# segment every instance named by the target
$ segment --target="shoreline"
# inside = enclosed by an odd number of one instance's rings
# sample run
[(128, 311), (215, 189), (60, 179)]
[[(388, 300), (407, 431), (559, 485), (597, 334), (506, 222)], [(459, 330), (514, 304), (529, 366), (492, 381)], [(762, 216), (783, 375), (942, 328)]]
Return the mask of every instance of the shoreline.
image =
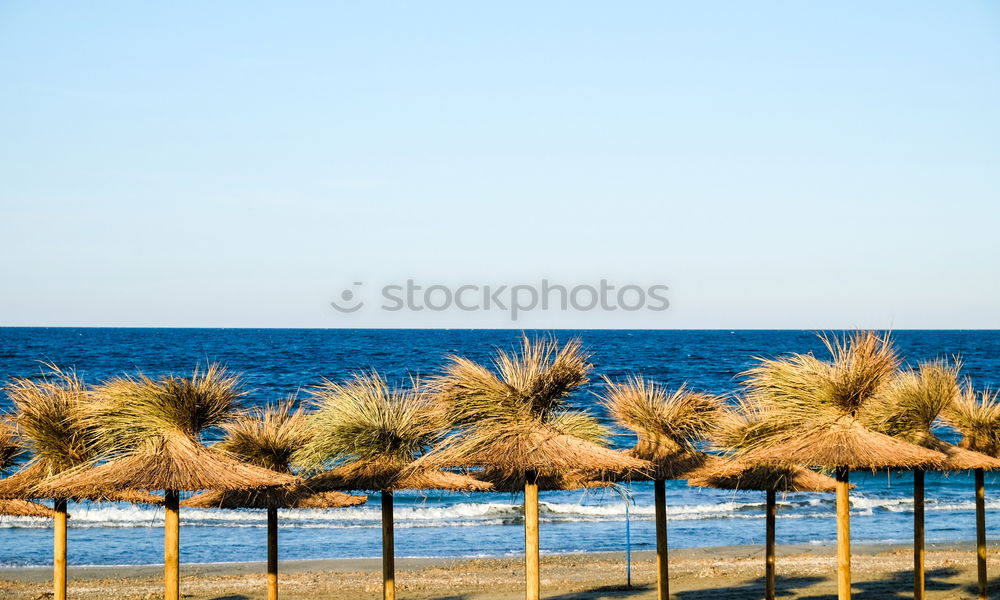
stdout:
[[(279, 561), (281, 572), (357, 572), (382, 571), (382, 557), (364, 557), (360, 558), (330, 558), (283, 560)], [(759, 554), (763, 557), (764, 548), (762, 544), (670, 548), (669, 555), (671, 560), (681, 560), (714, 557), (742, 557)], [(398, 569), (446, 568), (471, 561), (523, 561), (523, 554), (503, 556), (412, 557), (396, 555), (395, 560)], [(160, 573), (163, 567), (162, 563), (146, 564), (100, 565), (69, 565), (67, 570), (81, 578), (98, 578), (114, 576), (113, 571), (118, 577), (143, 576), (148, 571), (152, 574)], [(266, 561), (220, 561), (207, 563), (181, 563), (181, 569), (195, 576), (207, 574), (220, 575), (253, 573), (264, 569)], [(776, 546), (776, 555), (798, 555), (833, 556), (836, 549), (835, 543), (823, 544), (789, 544)], [(46, 578), (53, 565), (0, 567), (0, 581), (32, 581), (36, 572), (43, 573)], [(541, 553), (541, 560), (575, 558), (580, 559), (621, 560), (624, 566), (627, 554), (623, 551)], [(852, 544), (851, 551), (853, 557), (913, 550), (911, 545), (895, 543)], [(926, 551), (975, 552), (975, 542), (926, 543)], [(632, 550), (632, 562), (655, 560), (655, 550)], [(988, 550), (1000, 552), (1000, 540), (988, 542)]]
[[(523, 556), (500, 558), (397, 558), (397, 588), (407, 600), (518, 600), (523, 597)], [(655, 551), (645, 550), (632, 552), (632, 587), (626, 586), (625, 552), (566, 553), (542, 556), (542, 597), (563, 600), (655, 600)], [(670, 553), (670, 597), (676, 600), (758, 600), (763, 596), (764, 546), (744, 545), (674, 549)], [(279, 567), (281, 597), (290, 600), (330, 597), (346, 600), (378, 600), (381, 596), (381, 558), (283, 560)], [(860, 544), (852, 548), (853, 580), (857, 599), (875, 600), (911, 597), (913, 547), (899, 544)], [(162, 595), (163, 565), (69, 566), (69, 596), (109, 600), (148, 600)], [(785, 600), (835, 598), (835, 545), (788, 545), (777, 547), (778, 595)], [(222, 562), (180, 565), (183, 597), (193, 600), (265, 600), (264, 562)], [(975, 546), (970, 541), (927, 545), (927, 598), (936, 600), (975, 598), (976, 567)], [(27, 600), (42, 598), (51, 591), (52, 566), (0, 568), (0, 599)], [(1000, 572), (1000, 545), (991, 544), (988, 555), (990, 573)], [(990, 585), (1000, 588), (995, 575)]]

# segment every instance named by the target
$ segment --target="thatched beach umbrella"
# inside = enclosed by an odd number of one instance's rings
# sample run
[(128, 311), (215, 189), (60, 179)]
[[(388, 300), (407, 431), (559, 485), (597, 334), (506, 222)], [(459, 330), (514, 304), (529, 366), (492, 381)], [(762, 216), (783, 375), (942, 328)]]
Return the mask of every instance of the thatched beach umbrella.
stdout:
[(638, 470), (651, 466), (647, 462), (607, 448), (603, 444), (607, 431), (590, 415), (581, 411), (568, 410), (566, 398), (570, 392), (586, 382), (591, 366), (578, 340), (571, 341), (561, 348), (554, 340), (545, 339), (532, 342), (524, 337), (519, 353), (497, 352), (492, 369), (460, 357), (452, 357), (443, 374), (428, 382), (440, 409), (459, 431), (419, 462), (433, 465), (490, 469), (524, 479), (525, 509), (526, 599), (538, 600), (539, 592), (538, 478), (574, 471), (597, 474), (605, 471)]
[[(14, 516), (52, 518), (56, 517), (56, 512), (43, 505), (30, 501), (18, 499), (0, 499), (0, 516)], [(16, 441), (13, 427), (5, 421), (0, 421), (0, 472), (6, 471), (23, 451)]]
[(31, 517), (44, 518), (56, 518), (57, 512), (41, 504), (35, 502), (23, 500), (0, 500), (0, 515), (5, 516)]
[[(964, 436), (960, 443), (961, 447), (993, 457), (1000, 457), (1000, 399), (997, 392), (986, 390), (977, 392), (968, 384), (957, 399), (944, 412), (945, 420)], [(975, 499), (976, 511), (977, 549), (978, 593), (980, 600), (987, 600), (987, 568), (985, 510), (985, 485), (983, 468), (975, 468)]]
[(776, 596), (776, 557), (775, 553), (776, 497), (776, 493), (815, 492), (835, 492), (837, 480), (802, 467), (784, 466), (773, 467), (761, 466), (748, 466), (737, 461), (717, 460), (694, 473), (688, 479), (688, 486), (735, 490), (764, 491), (766, 495), (765, 554), (765, 600), (774, 600)]
[(44, 488), (67, 495), (120, 492), (126, 490), (163, 491), (165, 510), (164, 562), (165, 600), (179, 600), (179, 491), (252, 489), (294, 483), (296, 478), (241, 462), (222, 452), (208, 449), (202, 444), (201, 437), (207, 428), (220, 425), (238, 414), (242, 394), (238, 377), (228, 375), (223, 368), (211, 365), (203, 371), (196, 369), (192, 377), (167, 376), (155, 381), (143, 375), (114, 378), (95, 389), (96, 400), (84, 417), (84, 422), (94, 429), (98, 444), (111, 459), (94, 467), (74, 469), (46, 482)]
[(89, 403), (88, 392), (84, 383), (73, 371), (65, 371), (46, 363), (48, 371), (37, 378), (15, 378), (4, 388), (14, 407), (13, 419), (18, 440), (30, 453), (31, 459), (13, 475), (0, 481), (0, 499), (21, 500), (54, 498), (54, 542), (53, 595), (55, 600), (65, 600), (67, 587), (67, 504), (69, 499), (87, 499), (155, 503), (157, 498), (130, 490), (122, 490), (126, 493), (99, 493), (89, 490), (84, 493), (66, 494), (46, 491), (41, 486), (49, 478), (89, 463), (97, 458), (98, 454), (92, 430), (83, 423), (82, 417)]
[[(774, 600), (776, 593), (775, 544), (776, 493), (811, 492), (835, 492), (837, 480), (796, 465), (780, 466), (751, 465), (735, 460), (709, 456), (704, 466), (689, 475), (687, 484), (691, 486), (738, 490), (766, 491), (765, 561), (765, 600)], [(712, 440), (715, 446), (731, 453), (750, 446), (769, 431), (764, 421), (765, 415), (757, 405), (744, 399), (739, 399), (737, 408), (723, 411), (712, 433)]]
[(309, 478), (305, 485), (318, 492), (345, 490), (378, 491), (381, 499), (383, 570), (383, 599), (395, 599), (394, 537), (393, 522), (393, 494), (394, 490), (437, 489), (456, 491), (485, 491), (491, 489), (490, 485), (467, 476), (431, 468), (416, 468), (413, 461), (441, 434), (441, 421), (430, 409), (426, 396), (415, 388), (391, 387), (378, 373), (359, 374), (344, 383), (326, 381), (310, 390), (310, 400), (317, 410), (307, 417), (311, 436), (295, 455), (294, 462), (314, 471), (328, 465), (332, 467)]
[(843, 339), (823, 338), (832, 358), (828, 363), (809, 355), (797, 354), (777, 359), (762, 359), (759, 365), (746, 373), (750, 394), (747, 401), (757, 405), (765, 417), (748, 432), (751, 437), (745, 447), (737, 449), (736, 456), (748, 465), (820, 467), (835, 470), (837, 483), (837, 528), (838, 598), (845, 600), (851, 597), (849, 502), (849, 471), (856, 470), (935, 468), (944, 457), (940, 454), (869, 429), (859, 420), (862, 410), (884, 391), (899, 367), (899, 359), (888, 338), (872, 332), (857, 332)]
[[(241, 415), (221, 426), (226, 435), (224, 439), (214, 447), (248, 463), (292, 476), (291, 455), (309, 440), (309, 432), (302, 409), (292, 411), (292, 400), (288, 399), (276, 406), (255, 410), (251, 413)], [(304, 481), (292, 485), (259, 489), (204, 492), (180, 503), (186, 507), (237, 509), (264, 509), (267, 515), (267, 600), (278, 600), (278, 509), (297, 508), (336, 508), (362, 505), (368, 500), (366, 496), (354, 496), (338, 492), (314, 492)]]
[[(944, 455), (939, 470), (979, 470), (1000, 468), (1000, 461), (987, 455), (950, 444), (937, 437), (932, 431), (942, 413), (960, 397), (959, 366), (939, 359), (920, 364), (917, 369), (900, 371), (868, 411), (873, 428), (892, 436), (940, 453)], [(914, 596), (915, 600), (922, 600), (925, 596), (924, 543), (924, 469), (914, 469)]]
[(669, 597), (668, 555), (665, 481), (685, 478), (693, 471), (704, 466), (708, 456), (695, 448), (694, 443), (704, 438), (718, 419), (722, 404), (719, 397), (688, 390), (685, 385), (671, 392), (662, 386), (638, 376), (632, 376), (618, 383), (605, 379), (607, 386), (601, 401), (619, 425), (635, 432), (638, 438), (629, 455), (651, 462), (652, 467), (644, 472), (620, 474), (625, 478), (652, 480), (654, 487), (657, 552), (657, 599), (664, 600)]

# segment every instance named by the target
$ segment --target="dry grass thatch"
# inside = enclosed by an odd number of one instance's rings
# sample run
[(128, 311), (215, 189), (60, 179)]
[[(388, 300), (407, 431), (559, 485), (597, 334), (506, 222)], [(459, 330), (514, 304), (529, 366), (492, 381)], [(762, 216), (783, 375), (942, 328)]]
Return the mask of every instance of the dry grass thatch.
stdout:
[(720, 437), (732, 444), (737, 457), (751, 465), (789, 466), (802, 465), (828, 468), (843, 467), (858, 469), (903, 468), (936, 468), (942, 464), (945, 456), (869, 429), (860, 421), (893, 383), (900, 361), (888, 335), (861, 330), (842, 338), (822, 338), (832, 358), (826, 363), (810, 355), (799, 354), (777, 359), (761, 360), (759, 365), (746, 373), (748, 393), (742, 404), (753, 416), (745, 425), (729, 429), (724, 423)]
[(303, 484), (258, 490), (224, 491), (204, 492), (182, 502), (183, 506), (200, 508), (249, 509), (289, 508), (304, 509), (318, 509), (339, 508), (362, 505), (368, 500), (367, 496), (357, 496), (335, 491), (317, 492)]
[(917, 370), (900, 371), (883, 392), (866, 410), (866, 416), (874, 429), (900, 439), (943, 454), (942, 469), (955, 470), (1000, 468), (1000, 460), (973, 451), (960, 448), (943, 441), (934, 435), (933, 428), (945, 409), (952, 405), (962, 394), (959, 378), (959, 366), (942, 360), (935, 360), (920, 364)]
[(578, 471), (597, 474), (614, 471), (635, 472), (648, 470), (652, 467), (648, 462), (563, 432), (549, 425), (526, 423), (510, 423), (504, 426), (474, 429), (452, 438), (419, 460), (418, 464), (458, 467), (478, 467), (511, 473), (535, 472), (540, 475), (558, 475), (565, 472)]
[(287, 399), (274, 407), (260, 408), (232, 419), (222, 425), (226, 437), (215, 447), (248, 463), (282, 473), (291, 473), (292, 455), (309, 442), (311, 434), (303, 409), (293, 410), (293, 399)]
[(653, 467), (645, 473), (625, 474), (633, 478), (647, 478), (661, 480), (684, 478), (689, 472), (702, 466), (705, 461), (704, 455), (695, 449), (694, 443), (705, 438), (711, 429), (718, 423), (722, 408), (722, 399), (712, 395), (690, 391), (683, 386), (672, 392), (637, 375), (616, 383), (606, 379), (606, 389), (601, 401), (614, 419), (621, 425), (634, 431), (638, 438), (636, 445), (630, 452), (632, 456), (649, 461)]
[(441, 375), (428, 381), (427, 386), (448, 422), (456, 425), (487, 426), (498, 421), (533, 422), (546, 422), (566, 408), (566, 397), (576, 388), (588, 382), (588, 375), (592, 367), (589, 353), (583, 350), (580, 340), (574, 338), (561, 347), (555, 339), (541, 338), (533, 341), (523, 336), (519, 351), (510, 353), (498, 349), (491, 369), (460, 356), (451, 356)]
[(204, 369), (196, 368), (190, 377), (166, 376), (155, 380), (144, 375), (116, 377), (94, 388), (95, 401), (90, 406), (83, 420), (96, 432), (97, 441), (104, 455), (121, 455), (179, 433), (199, 443), (203, 431), (210, 427), (221, 425), (238, 414), (241, 397), (245, 394), (239, 376), (229, 374), (222, 366), (211, 364)]
[(833, 421), (822, 423), (813, 423), (809, 429), (798, 428), (795, 435), (781, 442), (763, 446), (754, 446), (749, 450), (735, 454), (746, 465), (789, 466), (801, 465), (824, 468), (846, 467), (852, 469), (915, 468), (936, 469), (943, 465), (944, 457), (940, 453), (923, 448), (871, 430), (850, 416), (843, 416)]
[(330, 470), (318, 473), (308, 479), (306, 485), (315, 491), (352, 490), (443, 489), (461, 491), (479, 491), (489, 489), (489, 485), (466, 476), (439, 470), (432, 467), (416, 468), (413, 464), (416, 457), (441, 436), (440, 414), (431, 409), (427, 396), (414, 385), (408, 388), (392, 387), (375, 372), (356, 376), (344, 383), (326, 382), (310, 391), (311, 399), (317, 410), (307, 417), (312, 437), (294, 456), (295, 462), (314, 471), (329, 465)]
[(453, 491), (492, 491), (492, 485), (469, 476), (411, 463), (405, 465), (391, 458), (379, 460), (375, 459), (359, 460), (340, 465), (309, 478), (305, 483), (309, 488), (317, 491), (340, 490), (366, 490), (370, 491), (411, 489), (415, 490), (438, 489)]
[(917, 444), (932, 429), (946, 407), (952, 404), (961, 394), (959, 379), (959, 365), (942, 360), (923, 362), (916, 369), (900, 370), (866, 408), (863, 418), (873, 429)]
[(4, 421), (0, 421), (0, 472), (5, 471), (12, 466), (15, 461), (23, 452), (23, 448), (17, 443), (15, 435), (15, 430), (13, 426)]
[(76, 469), (45, 481), (39, 487), (50, 496), (88, 497), (92, 495), (133, 490), (185, 490), (189, 491), (254, 489), (272, 486), (293, 484), (298, 480), (294, 477), (240, 462), (222, 452), (208, 449), (184, 435), (177, 433), (145, 441), (143, 446), (125, 455), (95, 467)]
[[(73, 500), (83, 500), (117, 502), (126, 502), (136, 504), (163, 505), (163, 497), (136, 490), (128, 490), (116, 491), (112, 490), (90, 489), (79, 490), (72, 494), (54, 494), (52, 489), (48, 488), (48, 482), (61, 475), (49, 476), (42, 465), (30, 463), (10, 477), (0, 480), (0, 499), (33, 499), (62, 498)], [(79, 467), (62, 472), (67, 473), (80, 471), (84, 467)]]
[(968, 384), (957, 399), (945, 410), (943, 415), (946, 422), (963, 434), (962, 447), (993, 457), (1000, 457), (1000, 396), (996, 391), (986, 390), (977, 392)]
[[(614, 482), (595, 478), (584, 472), (576, 471), (554, 474), (546, 474), (538, 475), (534, 480), (540, 491), (551, 491), (601, 488), (614, 486)], [(489, 483), (493, 486), (493, 491), (516, 494), (524, 491), (527, 478), (524, 472), (507, 472), (492, 470), (484, 470), (476, 474), (476, 478)]]
[(85, 385), (75, 372), (62, 370), (52, 364), (46, 364), (48, 371), (37, 378), (14, 378), (5, 390), (15, 409), (14, 422), (21, 445), (30, 451), (32, 458), (22, 471), (44, 478), (92, 461), (97, 457), (93, 430), (86, 426), (82, 418), (89, 404), (89, 396)]
[(52, 518), (56, 515), (55, 511), (43, 505), (31, 501), (14, 499), (0, 500), (0, 515), (5, 516), (33, 517), (42, 518)]
[(842, 338), (830, 337), (822, 338), (831, 356), (830, 361), (822, 361), (809, 354), (796, 354), (776, 359), (760, 359), (760, 364), (744, 373), (751, 398), (765, 409), (769, 419), (794, 424), (828, 421), (844, 416), (856, 417), (889, 385), (901, 362), (888, 334), (881, 335), (870, 331), (859, 331)]
[(378, 373), (358, 374), (343, 384), (325, 380), (321, 385), (311, 389), (309, 399), (316, 409), (307, 419), (312, 436), (294, 455), (294, 462), (308, 469), (356, 461), (395, 465), (395, 469), (402, 469), (440, 436), (441, 425), (423, 393), (414, 388), (391, 387)]
[(603, 447), (608, 432), (591, 414), (568, 409), (567, 398), (570, 392), (587, 381), (592, 366), (579, 340), (572, 340), (561, 347), (554, 339), (539, 339), (532, 341), (524, 337), (518, 352), (510, 353), (498, 350), (491, 369), (460, 357), (452, 357), (443, 374), (431, 380), (428, 385), (440, 410), (458, 430), (419, 462), (435, 466), (480, 467), (508, 473), (525, 473), (531, 470), (540, 475), (551, 476), (567, 471), (584, 470), (594, 473), (621, 470), (649, 469), (649, 463)]
[(703, 468), (691, 474), (687, 481), (689, 486), (723, 489), (755, 491), (770, 491), (787, 493), (794, 492), (834, 492), (837, 480), (806, 468), (794, 466), (755, 466), (747, 465), (738, 460), (726, 460), (713, 457)]

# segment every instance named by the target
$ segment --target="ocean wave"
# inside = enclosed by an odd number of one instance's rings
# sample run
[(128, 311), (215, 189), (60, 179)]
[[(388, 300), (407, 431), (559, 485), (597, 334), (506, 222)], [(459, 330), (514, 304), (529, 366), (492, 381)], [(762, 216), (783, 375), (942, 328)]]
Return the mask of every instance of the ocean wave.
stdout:
[[(520, 523), (523, 519), (523, 506), (519, 504), (492, 502), (460, 502), (452, 504), (421, 504), (397, 506), (393, 514), (398, 528), (497, 526)], [(162, 527), (163, 508), (119, 503), (83, 503), (70, 505), (70, 526), (74, 528), (125, 528)], [(376, 504), (338, 509), (279, 510), (282, 527), (310, 529), (347, 529), (379, 527), (381, 520), (381, 510)], [(764, 517), (765, 503), (761, 501), (741, 502), (730, 499), (717, 502), (690, 504), (667, 504), (667, 514), (670, 521), (688, 521), (726, 519), (760, 519)], [(539, 502), (539, 516), (542, 523), (624, 521), (626, 514), (625, 502), (609, 502), (597, 504), (546, 502)], [(266, 527), (264, 511), (181, 508), (181, 523), (185, 526), (226, 527)], [(797, 499), (790, 495), (778, 502), (780, 518), (834, 518), (834, 499), (810, 497)], [(904, 513), (913, 511), (913, 499), (908, 497), (884, 497), (855, 494), (851, 496), (852, 514), (863, 516), (883, 512)], [(974, 501), (940, 501), (930, 497), (925, 504), (926, 511), (966, 512), (975, 510)], [(2, 517), (0, 528), (49, 528), (52, 522), (47, 519), (24, 517)], [(651, 521), (656, 509), (651, 505), (628, 505), (628, 515), (634, 521)], [(993, 500), (986, 505), (991, 510), (1000, 509), (1000, 500)]]

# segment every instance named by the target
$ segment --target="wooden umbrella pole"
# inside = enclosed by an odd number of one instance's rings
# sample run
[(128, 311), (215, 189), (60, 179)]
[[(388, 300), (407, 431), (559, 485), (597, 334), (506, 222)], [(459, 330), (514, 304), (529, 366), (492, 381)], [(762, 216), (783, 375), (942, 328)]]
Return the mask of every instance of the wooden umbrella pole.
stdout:
[(978, 594), (979, 600), (987, 600), (987, 581), (985, 507), (985, 496), (984, 473), (983, 469), (975, 469), (975, 497), (976, 513), (977, 547)]
[(267, 509), (267, 600), (277, 600), (278, 596), (278, 529), (277, 508), (272, 507)]
[(925, 474), (924, 470), (918, 469), (913, 472), (914, 479), (913, 484), (914, 506), (914, 600), (923, 600), (925, 596), (925, 568), (924, 561), (925, 557), (924, 540), (924, 492)]
[(533, 471), (526, 472), (525, 485), (525, 558), (526, 600), (539, 600), (540, 594), (539, 551), (538, 493), (537, 474)]
[(655, 511), (657, 581), (657, 600), (667, 600), (669, 596), (668, 557), (667, 524), (666, 513), (665, 480), (654, 480)]
[(776, 493), (774, 490), (767, 490), (766, 495), (766, 545), (765, 600), (774, 600), (776, 596), (775, 549)]
[(54, 506), (56, 514), (54, 518), (54, 568), (53, 581), (54, 591), (53, 596), (55, 600), (66, 600), (67, 594), (67, 499), (56, 499)]
[(851, 576), (849, 490), (849, 468), (841, 466), (836, 468), (836, 497), (837, 519), (837, 562), (838, 584), (838, 600), (851, 600)]
[(381, 490), (382, 527), (383, 575), (383, 600), (395, 600), (394, 541), (393, 518), (393, 490)]
[(164, 561), (164, 600), (180, 600), (179, 583), (179, 492), (175, 490), (166, 490), (164, 501), (165, 510)]

